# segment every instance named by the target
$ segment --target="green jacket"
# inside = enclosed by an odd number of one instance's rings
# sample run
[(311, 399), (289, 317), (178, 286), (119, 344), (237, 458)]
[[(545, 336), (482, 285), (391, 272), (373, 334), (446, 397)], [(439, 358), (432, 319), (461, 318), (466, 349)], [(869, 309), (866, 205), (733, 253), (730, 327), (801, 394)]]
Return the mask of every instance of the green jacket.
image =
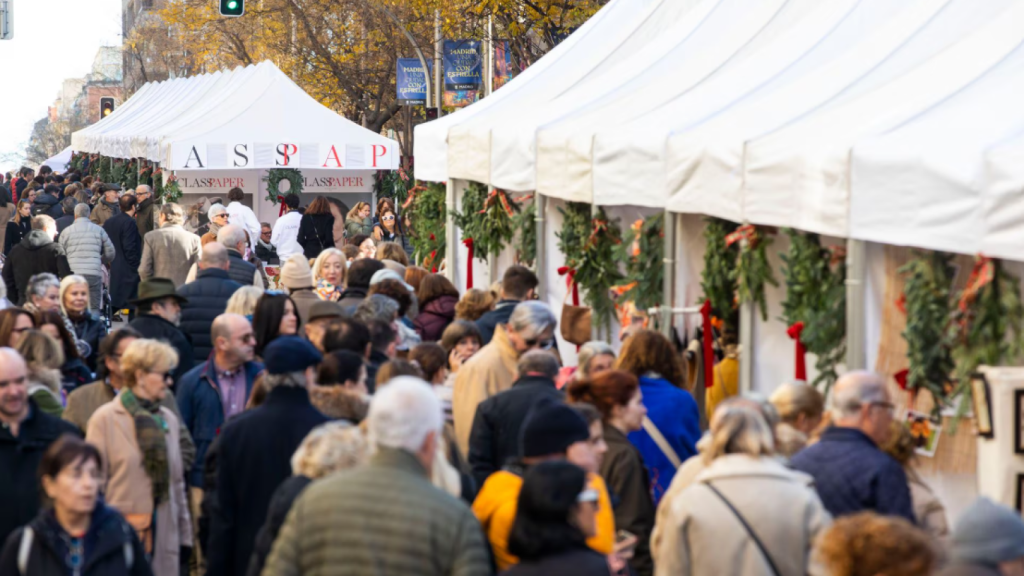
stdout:
[[(77, 426), (84, 434), (90, 417), (101, 406), (113, 400), (116, 396), (112, 387), (102, 380), (78, 387), (68, 395), (66, 407), (63, 412), (62, 419)], [(194, 462), (196, 454), (195, 444), (181, 417), (176, 399), (171, 391), (167, 390), (161, 405), (171, 410), (182, 424), (180, 428), (180, 448), (185, 471), (189, 470)]]
[(372, 574), (376, 576), (485, 576), (492, 572), (480, 524), (466, 504), (433, 487), (420, 461), (407, 451), (381, 447), (368, 465), (332, 475), (309, 486), (291, 508), (263, 571), (263, 576), (336, 576), (352, 574)]
[(347, 218), (345, 224), (346, 237), (350, 239), (360, 234), (371, 235), (373, 228), (372, 219), (368, 218), (364, 220), (355, 219), (351, 218)]

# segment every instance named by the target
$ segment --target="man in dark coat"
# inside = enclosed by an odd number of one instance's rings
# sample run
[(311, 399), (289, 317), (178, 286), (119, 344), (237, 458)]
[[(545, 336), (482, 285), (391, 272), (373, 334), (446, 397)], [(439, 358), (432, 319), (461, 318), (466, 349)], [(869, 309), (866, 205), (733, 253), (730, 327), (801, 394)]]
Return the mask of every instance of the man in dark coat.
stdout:
[(494, 309), (481, 316), (476, 322), (482, 338), (482, 345), (486, 345), (491, 341), (496, 327), (507, 323), (516, 305), (524, 301), (532, 299), (539, 282), (535, 274), (523, 266), (514, 265), (507, 269), (502, 279), (501, 298)]
[(554, 379), (559, 373), (559, 364), (556, 358), (547, 351), (535, 350), (524, 354), (518, 361), (517, 370), (521, 377), (509, 389), (489, 398), (477, 406), (470, 436), (468, 458), (477, 486), (482, 486), (488, 477), (511, 461), (519, 459), (521, 427), (536, 404), (542, 401), (564, 402), (564, 394), (556, 388)]
[(347, 287), (338, 303), (344, 308), (353, 308), (359, 305), (366, 297), (373, 275), (385, 267), (380, 261), (372, 259), (361, 259), (350, 263), (347, 275)]
[(266, 288), (256, 266), (243, 258), (243, 254), (248, 247), (245, 230), (240, 226), (231, 224), (220, 228), (217, 234), (217, 241), (228, 249), (229, 265), (228, 274), (231, 279), (242, 285), (251, 285), (260, 288)]
[(32, 218), (32, 231), (28, 233), (22, 241), (13, 247), (3, 268), (2, 276), (6, 286), (8, 300), (20, 306), (27, 301), (26, 288), (31, 277), (42, 272), (54, 273), (60, 279), (72, 273), (64, 249), (54, 239), (57, 233), (55, 220), (48, 216), (42, 215)]
[(52, 184), (48, 184), (36, 197), (31, 208), (33, 215), (47, 215), (55, 219), (60, 218), (63, 214), (63, 210), (57, 197), (60, 191), (58, 187)]
[(192, 345), (187, 335), (178, 328), (181, 317), (181, 305), (188, 305), (188, 300), (177, 294), (172, 280), (157, 277), (142, 281), (138, 289), (138, 298), (131, 302), (136, 308), (137, 316), (129, 325), (146, 338), (165, 340), (178, 351), (179, 363), (173, 374), (175, 383), (196, 364)]
[(81, 436), (74, 425), (42, 412), (28, 396), (27, 366), (19, 354), (10, 348), (0, 348), (0, 472), (0, 540), (6, 540), (9, 534), (35, 517), (40, 507), (40, 484), (38, 474), (41, 459), (48, 446), (62, 434), (67, 433)]
[(182, 307), (180, 329), (191, 338), (196, 358), (200, 361), (209, 357), (213, 349), (210, 327), (214, 319), (225, 312), (229, 298), (243, 285), (230, 279), (228, 271), (229, 263), (227, 248), (216, 242), (210, 242), (205, 248), (198, 264), (199, 270), (195, 280), (178, 289), (178, 294), (189, 302)]
[(136, 198), (129, 195), (119, 199), (121, 212), (113, 216), (104, 223), (103, 227), (115, 248), (116, 255), (111, 265), (110, 276), (110, 290), (112, 309), (116, 311), (126, 308), (129, 302), (136, 297), (140, 280), (138, 271), (141, 263), (142, 249), (142, 240), (134, 219), (137, 207)]
[(307, 388), (322, 357), (321, 353), (305, 339), (295, 336), (282, 336), (271, 342), (264, 351), (266, 370), (263, 385), (270, 390), (264, 403), (257, 408), (244, 412), (226, 425), (219, 438), (216, 490), (217, 505), (213, 507), (206, 573), (224, 576), (245, 576), (259, 529), (263, 525), (271, 498), (280, 484), (291, 475), (290, 459), (309, 431), (330, 420), (311, 405)]
[(63, 215), (56, 219), (56, 222), (58, 234), (73, 223), (75, 218), (74, 213), (74, 209), (78, 202), (74, 197), (65, 197), (61, 202), (61, 206), (63, 213)]
[(157, 205), (154, 200), (152, 190), (148, 185), (143, 184), (136, 187), (136, 192), (135, 196), (137, 203), (134, 215), (136, 221), (139, 234), (142, 238), (147, 233), (155, 229), (158, 215)]

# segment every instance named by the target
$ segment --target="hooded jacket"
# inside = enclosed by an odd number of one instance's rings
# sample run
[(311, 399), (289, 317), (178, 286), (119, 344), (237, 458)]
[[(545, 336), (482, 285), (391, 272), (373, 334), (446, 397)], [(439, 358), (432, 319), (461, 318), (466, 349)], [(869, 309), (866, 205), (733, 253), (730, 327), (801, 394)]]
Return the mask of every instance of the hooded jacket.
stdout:
[(27, 300), (26, 288), (29, 280), (33, 275), (45, 272), (53, 273), (59, 278), (69, 275), (71, 271), (64, 249), (50, 238), (47, 232), (40, 230), (31, 230), (10, 252), (2, 274), (7, 290), (7, 299), (22, 306)]
[[(518, 563), (518, 559), (508, 551), (508, 540), (516, 515), (518, 497), (523, 485), (523, 476), (525, 469), (517, 465), (495, 473), (488, 478), (473, 503), (472, 510), (483, 527), (484, 533), (492, 549), (499, 573)], [(598, 510), (595, 518), (597, 531), (595, 536), (587, 540), (587, 545), (592, 549), (602, 554), (610, 554), (613, 549), (616, 528), (612, 512), (612, 506), (607, 486), (600, 476), (588, 473), (588, 485), (599, 493)]]
[(53, 195), (44, 192), (40, 192), (36, 197), (31, 208), (31, 212), (33, 216), (42, 215), (48, 215), (55, 219), (60, 218), (63, 214), (63, 209), (57, 197)]

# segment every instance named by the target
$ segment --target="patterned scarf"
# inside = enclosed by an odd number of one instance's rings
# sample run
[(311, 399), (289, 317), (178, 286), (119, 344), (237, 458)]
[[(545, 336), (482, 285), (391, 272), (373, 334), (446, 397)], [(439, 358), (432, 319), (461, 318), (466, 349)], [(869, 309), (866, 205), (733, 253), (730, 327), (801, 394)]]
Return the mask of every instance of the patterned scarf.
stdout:
[(342, 296), (342, 290), (339, 288), (328, 282), (324, 279), (320, 279), (315, 289), (317, 296), (322, 300), (338, 302)]
[(143, 456), (143, 466), (151, 481), (154, 500), (158, 504), (167, 500), (169, 494), (170, 476), (166, 436), (168, 425), (159, 412), (160, 403), (137, 398), (129, 388), (124, 388), (118, 396), (125, 409), (134, 417), (137, 441)]

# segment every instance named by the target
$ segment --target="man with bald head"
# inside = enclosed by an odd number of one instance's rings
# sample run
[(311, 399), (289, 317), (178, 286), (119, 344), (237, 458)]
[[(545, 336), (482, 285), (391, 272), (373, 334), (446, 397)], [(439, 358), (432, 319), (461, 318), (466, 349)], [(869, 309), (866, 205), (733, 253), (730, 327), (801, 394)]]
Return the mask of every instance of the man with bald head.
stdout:
[(823, 503), (834, 518), (867, 510), (886, 515), (901, 516), (915, 523), (907, 477), (901, 465), (879, 448), (889, 440), (895, 408), (884, 380), (876, 374), (864, 371), (854, 371), (841, 376), (832, 389), (831, 404), (832, 426), (825, 431), (818, 442), (793, 456), (790, 466), (812, 476)]
[[(265, 366), (254, 360), (255, 335), (249, 321), (241, 315), (224, 313), (218, 316), (209, 324), (213, 351), (206, 362), (199, 364), (183, 376), (178, 384), (177, 398), (182, 419), (194, 438), (197, 456), (194, 464), (187, 474), (194, 522), (200, 517), (199, 505), (202, 501), (203, 479), (203, 466), (208, 449), (226, 421), (244, 410), (255, 379)], [(204, 253), (204, 259), (209, 250), (212, 242)], [(201, 550), (198, 546), (193, 551)]]
[(26, 363), (14, 349), (3, 347), (0, 351), (0, 472), (0, 521), (0, 539), (6, 540), (9, 534), (35, 517), (39, 511), (40, 501), (38, 470), (42, 456), (52, 442), (65, 433), (80, 434), (74, 426), (39, 410), (28, 395), (28, 373)]
[(226, 310), (228, 300), (242, 285), (229, 278), (229, 257), (226, 247), (216, 242), (210, 242), (204, 249), (198, 264), (198, 272), (194, 281), (188, 283), (178, 289), (178, 294), (189, 301), (182, 308), (180, 329), (191, 338), (197, 360), (207, 358), (214, 349), (210, 330), (211, 322)]

